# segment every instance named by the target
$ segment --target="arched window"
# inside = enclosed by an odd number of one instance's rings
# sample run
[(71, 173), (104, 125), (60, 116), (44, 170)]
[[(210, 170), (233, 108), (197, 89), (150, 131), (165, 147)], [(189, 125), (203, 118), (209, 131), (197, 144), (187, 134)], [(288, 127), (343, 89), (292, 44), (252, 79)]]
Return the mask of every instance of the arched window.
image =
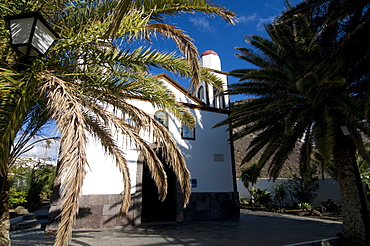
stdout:
[(168, 128), (168, 114), (165, 112), (161, 110), (156, 112), (155, 112), (154, 116), (155, 120), (156, 120), (160, 123), (165, 127)]
[(203, 102), (206, 103), (205, 98), (204, 87), (202, 86), (201, 85), (198, 89), (197, 97)]

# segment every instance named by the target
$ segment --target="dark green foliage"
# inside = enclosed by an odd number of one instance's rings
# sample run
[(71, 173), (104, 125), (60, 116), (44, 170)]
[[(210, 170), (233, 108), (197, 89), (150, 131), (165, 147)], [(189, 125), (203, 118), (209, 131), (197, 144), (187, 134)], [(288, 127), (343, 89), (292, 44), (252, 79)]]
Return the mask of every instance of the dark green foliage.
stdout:
[(330, 199), (328, 199), (328, 200), (324, 202), (323, 200), (321, 203), (321, 205), (324, 210), (323, 212), (333, 212), (339, 214), (340, 214), (341, 206), (337, 203), (333, 201)]
[(10, 188), (9, 195), (10, 195), (9, 200), (9, 208), (12, 209), (16, 208), (18, 206), (23, 205), (26, 201), (27, 203), (26, 197), (27, 193), (24, 191), (18, 191), (14, 188)]
[[(342, 22), (330, 29), (322, 29), (319, 23), (309, 14), (297, 14), (284, 21), (279, 20), (272, 24), (266, 25), (266, 29), (269, 39), (254, 35), (246, 36), (246, 40), (250, 47), (246, 48), (241, 47), (237, 48), (240, 52), (237, 56), (258, 68), (252, 69), (235, 69), (230, 74), (241, 79), (238, 83), (231, 85), (228, 94), (243, 94), (254, 98), (235, 104), (228, 120), (220, 124), (229, 124), (231, 129), (239, 129), (230, 140), (236, 140), (252, 133), (258, 134), (246, 149), (247, 153), (243, 162), (249, 162), (259, 151), (263, 153), (256, 166), (259, 170), (270, 161), (269, 175), (276, 179), (285, 161), (296, 147), (300, 148), (301, 155), (300, 164), (303, 168), (310, 166), (312, 152), (316, 150), (324, 161), (332, 161), (335, 143), (340, 142), (336, 134), (341, 132), (340, 126), (346, 126), (351, 134), (352, 143), (360, 150), (364, 148), (361, 135), (369, 132), (367, 99), (369, 71), (366, 67), (370, 64), (370, 57), (368, 53), (369, 33), (364, 26), (369, 25), (370, 11), (367, 7), (362, 14), (355, 13), (346, 23)], [(355, 49), (362, 49), (361, 53)]]
[[(354, 156), (356, 151), (365, 159), (369, 161), (369, 157), (365, 150), (364, 137), (369, 137), (370, 129), (369, 119), (370, 41), (370, 14), (369, 1), (334, 0), (310, 0), (301, 2), (298, 8), (290, 9), (273, 23), (265, 26), (269, 39), (253, 35), (245, 37), (249, 48), (237, 48), (240, 52), (237, 56), (252, 64), (255, 68), (234, 70), (229, 73), (241, 79), (230, 87), (229, 94), (247, 95), (254, 98), (235, 104), (228, 119), (219, 125), (230, 124), (230, 130), (239, 130), (230, 140), (236, 140), (253, 133), (257, 135), (246, 148), (245, 162), (250, 161), (257, 153), (261, 153), (257, 166), (260, 170), (267, 165), (270, 176), (275, 179), (279, 177), (279, 173), (285, 162), (297, 147), (300, 151), (300, 169), (303, 174), (311, 169), (313, 151), (320, 155), (322, 165), (330, 162), (338, 174), (338, 180), (341, 186), (344, 220), (344, 237), (365, 241), (365, 233), (370, 243), (370, 220), (365, 197)], [(297, 181), (294, 193), (302, 201), (313, 199), (305, 191), (313, 192), (315, 186), (308, 180)], [(359, 225), (362, 216), (366, 232)], [(354, 208), (352, 204), (361, 204), (361, 207)]]
[(261, 175), (261, 170), (259, 169), (257, 169), (257, 165), (256, 163), (252, 163), (249, 167), (246, 167), (242, 168), (242, 170), (241, 179), (246, 187), (247, 188), (249, 187), (249, 183), (251, 183), (252, 186), (258, 183), (258, 179)]
[(362, 174), (362, 180), (364, 184), (365, 190), (367, 194), (368, 199), (370, 202), (370, 172), (365, 172), (363, 173)]
[(296, 176), (293, 177), (293, 178), (288, 181), (288, 185), (290, 190), (291, 190), (291, 193), (298, 202), (303, 204), (304, 203), (312, 204), (312, 203), (317, 196), (317, 191), (319, 187), (318, 182), (318, 178), (316, 177), (308, 177), (300, 178)]
[(267, 187), (266, 189), (262, 189), (258, 187), (257, 189), (252, 188), (247, 190), (251, 193), (251, 199), (253, 199), (254, 200), (250, 202), (253, 204), (259, 205), (261, 206), (265, 206), (269, 205), (272, 201), (271, 194), (267, 191)]
[(312, 209), (312, 205), (311, 207), (310, 203), (298, 203), (298, 209), (302, 209), (303, 210), (308, 211)]
[(273, 187), (273, 188), (275, 192), (274, 200), (278, 202), (279, 206), (282, 207), (284, 206), (284, 201), (285, 199), (288, 195), (288, 184), (287, 182), (283, 182), (279, 184)]

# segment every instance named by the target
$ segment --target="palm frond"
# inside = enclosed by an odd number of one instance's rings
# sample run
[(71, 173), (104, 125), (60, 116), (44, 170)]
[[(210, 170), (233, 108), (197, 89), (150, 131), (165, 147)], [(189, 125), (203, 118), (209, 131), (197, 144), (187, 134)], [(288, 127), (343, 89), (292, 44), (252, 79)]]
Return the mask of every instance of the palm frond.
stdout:
[(45, 81), (43, 87), (41, 88), (42, 92), (47, 93), (48, 101), (48, 105), (51, 115), (56, 121), (59, 130), (61, 134), (60, 145), (60, 151), (58, 159), (59, 163), (59, 174), (63, 180), (61, 190), (61, 196), (63, 203), (61, 214), (61, 222), (57, 233), (56, 240), (56, 245), (68, 245), (72, 235), (72, 227), (75, 216), (78, 210), (79, 202), (78, 198), (80, 194), (87, 164), (85, 148), (87, 141), (87, 137), (85, 132), (86, 126), (83, 111), (83, 106), (76, 98), (77, 91), (75, 91), (62, 80), (49, 73), (40, 73), (41, 79)]
[(155, 31), (166, 37), (173, 39), (179, 49), (185, 56), (188, 61), (192, 75), (192, 82), (190, 88), (192, 90), (200, 83), (200, 79), (199, 62), (198, 57), (199, 57), (197, 49), (193, 43), (191, 38), (187, 35), (181, 30), (170, 25), (162, 23), (153, 23), (148, 26), (148, 29)]
[(1, 101), (0, 108), (1, 106), (0, 115), (0, 138), (1, 152), (2, 150), (0, 161), (0, 174), (6, 177), (7, 172), (15, 157), (11, 155), (11, 149), (13, 146), (16, 135), (21, 128), (28, 114), (30, 109), (34, 104), (33, 97), (25, 97), (21, 95), (32, 95), (36, 93), (37, 83), (33, 77), (25, 77), (20, 81), (20, 75), (4, 69), (0, 74), (0, 81), (1, 87), (0, 91)]
[(216, 16), (219, 16), (229, 23), (234, 24), (236, 20), (235, 14), (223, 7), (216, 6), (204, 0), (199, 0), (195, 1), (189, 0), (173, 0), (169, 1), (157, 0), (153, 1), (149, 0), (120, 0), (113, 14), (113, 22), (108, 31), (108, 35), (116, 30), (125, 14), (127, 14), (134, 5), (136, 9), (141, 9), (149, 15), (150, 15), (153, 20), (160, 22), (164, 19), (164, 16), (169, 15), (177, 15), (180, 13), (186, 13), (184, 12), (192, 13), (196, 11), (209, 14)]

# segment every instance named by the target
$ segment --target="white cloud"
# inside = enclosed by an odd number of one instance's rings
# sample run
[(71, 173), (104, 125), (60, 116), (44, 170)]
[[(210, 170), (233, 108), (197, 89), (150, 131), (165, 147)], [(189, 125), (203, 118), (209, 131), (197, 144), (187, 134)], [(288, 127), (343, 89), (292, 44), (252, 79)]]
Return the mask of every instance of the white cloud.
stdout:
[(258, 15), (259, 14), (255, 13), (254, 14), (246, 16), (242, 15), (243, 16), (238, 17), (238, 23), (245, 24), (247, 24), (256, 20)]
[(258, 13), (256, 13), (246, 16), (240, 16), (238, 19), (238, 23), (243, 24), (250, 24), (255, 25), (255, 27), (258, 32), (262, 32), (266, 29), (264, 29), (264, 24), (269, 23), (271, 23), (273, 19), (275, 19), (276, 16), (270, 16), (266, 18), (261, 18)]
[(256, 30), (258, 31), (262, 31), (266, 30), (264, 28), (264, 24), (272, 23), (272, 22), (275, 18), (277, 16), (269, 16), (271, 17), (263, 18), (259, 19), (257, 24), (256, 26)]
[(195, 27), (201, 31), (206, 32), (215, 32), (216, 29), (212, 26), (211, 25), (209, 21), (206, 18), (202, 17), (192, 17), (194, 18), (189, 18), (190, 22), (192, 22)]

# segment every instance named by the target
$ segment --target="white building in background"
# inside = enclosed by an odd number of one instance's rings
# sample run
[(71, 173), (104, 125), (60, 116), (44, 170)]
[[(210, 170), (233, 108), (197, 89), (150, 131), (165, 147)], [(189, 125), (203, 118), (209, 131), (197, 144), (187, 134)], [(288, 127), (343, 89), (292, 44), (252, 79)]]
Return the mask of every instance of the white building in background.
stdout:
[[(196, 97), (191, 95), (188, 91), (166, 74), (160, 74), (155, 77), (162, 80), (174, 94), (177, 100), (185, 105), (195, 117), (197, 123), (193, 131), (189, 129), (171, 115), (164, 111), (153, 107), (148, 101), (132, 100), (132, 104), (164, 122), (180, 148), (185, 159), (188, 168), (191, 173), (192, 193), (188, 206), (183, 210), (182, 205), (182, 193), (175, 176), (170, 169), (166, 168), (169, 186), (167, 198), (164, 202), (159, 202), (155, 184), (148, 175), (148, 171), (139, 154), (134, 148), (125, 150), (129, 164), (132, 185), (131, 190), (132, 195), (131, 208), (124, 222), (117, 217), (122, 197), (123, 187), (122, 175), (118, 170), (114, 161), (103, 153), (102, 146), (98, 143), (91, 140), (87, 148), (87, 153), (90, 169), (87, 173), (84, 181), (80, 203), (80, 210), (75, 224), (75, 228), (92, 228), (111, 227), (130, 223), (139, 224), (143, 222), (205, 220), (234, 218), (239, 216), (239, 209), (232, 148), (228, 141), (229, 133), (226, 126), (217, 128), (212, 128), (218, 123), (227, 118), (228, 112), (229, 98), (220, 94), (212, 85), (201, 83), (196, 90)], [(207, 51), (202, 54), (201, 60), (202, 66), (221, 71), (221, 60), (215, 51)], [(58, 212), (59, 207), (55, 197), (51, 205), (49, 218), (53, 219)], [(221, 72), (216, 74), (223, 80), (223, 89), (227, 89), (227, 76)]]
[(57, 159), (48, 158), (34, 157), (22, 157), (24, 156), (17, 158), (16, 161), (17, 164), (22, 166), (35, 167), (44, 165), (57, 166)]

